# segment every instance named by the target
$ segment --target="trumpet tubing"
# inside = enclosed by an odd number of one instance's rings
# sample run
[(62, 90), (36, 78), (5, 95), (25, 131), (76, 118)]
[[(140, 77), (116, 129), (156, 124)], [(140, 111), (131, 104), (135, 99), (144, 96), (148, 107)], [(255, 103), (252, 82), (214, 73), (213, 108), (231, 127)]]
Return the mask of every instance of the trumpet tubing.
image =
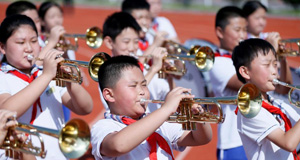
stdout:
[(295, 106), (299, 108), (300, 108), (300, 102), (298, 101), (293, 101), (291, 97), (292, 94), (294, 90), (300, 90), (300, 87), (293, 85), (283, 82), (280, 81), (276, 79), (273, 79), (273, 83), (276, 84), (277, 84), (290, 88), (288, 95), (289, 102)]
[[(82, 79), (81, 72), (79, 68), (79, 66), (83, 67), (88, 68), (89, 74), (92, 79), (97, 82), (98, 80), (98, 71), (100, 67), (106, 60), (110, 58), (110, 57), (107, 53), (103, 52), (98, 52), (100, 53), (97, 53), (91, 58), (89, 62), (84, 61), (72, 60), (65, 60), (59, 63), (59, 65), (57, 69), (56, 81), (58, 86), (64, 86), (65, 82), (79, 83), (80, 84), (82, 83)], [(68, 73), (67, 73), (63, 70), (62, 70), (60, 66), (64, 66), (73, 68), (74, 69), (75, 69), (77, 74), (72, 73), (74, 72)]]
[(77, 47), (78, 47), (78, 38), (84, 39), (86, 40), (86, 44), (91, 48), (95, 49), (99, 48), (102, 44), (103, 39), (102, 34), (102, 32), (100, 28), (96, 27), (92, 27), (87, 29), (86, 34), (65, 34), (62, 36), (67, 37), (73, 37)]
[[(284, 39), (280, 40), (279, 44), (279, 48), (277, 54), (277, 55), (279, 58), (282, 57), (296, 57), (300, 56), (300, 38), (296, 38), (292, 39)], [(293, 48), (293, 44), (297, 46), (297, 49)], [(282, 48), (281, 45), (284, 44), (286, 45)]]
[[(96, 49), (100, 47), (102, 45), (103, 37), (101, 29), (97, 27), (91, 27), (87, 29), (86, 34), (67, 34), (61, 35), (58, 43), (57, 43), (55, 48), (63, 51), (72, 50), (77, 50), (78, 48), (78, 39), (84, 39), (86, 40), (86, 44), (91, 48)], [(75, 45), (72, 44), (68, 42), (66, 38), (74, 38)], [(46, 37), (49, 37), (49, 35), (46, 35)], [(46, 42), (47, 44), (47, 41)]]
[[(261, 93), (255, 85), (249, 83), (242, 86), (239, 90), (237, 96), (229, 97), (206, 97), (202, 98), (184, 99), (180, 102), (179, 107), (179, 113), (171, 115), (166, 122), (181, 123), (184, 130), (196, 130), (196, 123), (222, 123), (224, 120), (223, 112), (222, 109), (221, 104), (226, 104), (237, 105), (242, 115), (247, 118), (251, 118), (256, 116), (259, 112), (261, 108), (262, 100)], [(191, 109), (193, 104), (213, 104), (217, 107), (218, 115), (215, 114), (209, 110), (202, 112), (204, 113), (194, 114)], [(143, 103), (165, 103), (161, 100), (151, 100), (141, 99), (140, 102)]]

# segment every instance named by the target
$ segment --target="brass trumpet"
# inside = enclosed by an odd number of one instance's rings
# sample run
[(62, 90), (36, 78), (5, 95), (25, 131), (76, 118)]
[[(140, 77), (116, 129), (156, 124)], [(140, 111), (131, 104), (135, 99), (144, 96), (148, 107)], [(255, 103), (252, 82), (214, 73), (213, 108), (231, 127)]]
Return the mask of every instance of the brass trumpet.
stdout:
[(190, 61), (191, 63), (196, 65), (199, 70), (203, 72), (208, 71), (213, 67), (214, 61), (214, 53), (212, 49), (210, 47), (206, 46), (200, 47), (202, 46), (195, 45), (197, 46), (192, 47), (189, 52), (184, 52), (187, 54), (175, 55), (177, 56), (181, 59), (183, 60)]
[[(279, 58), (282, 57), (295, 57), (300, 56), (300, 38), (297, 38), (293, 39), (286, 39), (280, 40), (279, 44), (279, 48), (277, 54), (277, 55)], [(293, 49), (293, 44), (296, 44), (298, 49), (298, 50)], [(283, 45), (284, 43), (284, 47), (282, 49), (281, 45)]]
[(282, 82), (276, 79), (273, 79), (273, 83), (276, 84), (277, 84), (290, 88), (288, 95), (289, 102), (295, 106), (299, 108), (300, 108), (300, 102), (298, 101), (296, 101), (294, 102), (291, 97), (292, 93), (295, 89), (298, 90), (300, 90), (300, 87), (298, 87), (293, 85), (287, 84), (289, 83)]
[[(84, 61), (72, 60), (67, 60), (67, 59), (60, 62), (57, 67), (57, 70), (56, 77), (53, 79), (56, 80), (56, 85), (59, 86), (65, 86), (65, 82), (79, 83), (80, 84), (82, 83), (82, 79), (81, 72), (79, 68), (79, 66), (88, 68), (89, 74), (92, 79), (97, 82), (98, 80), (98, 71), (100, 67), (107, 59), (112, 58), (107, 53), (103, 52), (98, 52), (100, 53), (97, 53), (91, 58), (89, 62)], [(36, 59), (37, 60), (43, 61), (44, 60), (39, 58), (35, 58), (31, 55), (27, 55), (27, 59), (30, 60)], [(60, 68), (63, 66), (71, 68), (71, 72), (67, 72)]]
[[(89, 74), (92, 79), (97, 82), (98, 80), (98, 71), (100, 67), (107, 59), (111, 58), (107, 53), (103, 52), (99, 52), (92, 57), (89, 62), (84, 61), (72, 60), (65, 60), (59, 63), (58, 67), (57, 68), (57, 74), (55, 78), (56, 81), (58, 86), (64, 86), (64, 82), (70, 82), (77, 83), (81, 84), (82, 82), (81, 72), (79, 68), (79, 66), (88, 68)], [(74, 74), (73, 71), (70, 73), (66, 73), (63, 69), (62, 71), (61, 66), (65, 66), (73, 68), (76, 70), (77, 74)]]
[[(46, 154), (46, 150), (45, 150), (43, 138), (40, 134), (45, 134), (57, 138), (61, 150), (65, 157), (70, 158), (78, 158), (82, 156), (88, 149), (90, 144), (90, 130), (88, 124), (84, 121), (80, 119), (73, 119), (68, 122), (60, 131), (41, 127), (36, 126), (28, 124), (19, 123), (14, 127), (10, 127), (7, 134), (4, 142), (1, 148), (6, 149), (6, 156), (13, 158), (15, 152), (21, 152), (26, 153), (45, 158)], [(28, 134), (33, 136), (37, 136), (40, 141), (40, 147), (33, 146), (31, 139), (25, 141), (21, 141), (16, 137), (15, 137), (13, 133), (15, 131), (19, 131), (22, 133)], [(14, 140), (10, 140), (10, 136), (14, 136)]]
[[(183, 130), (196, 130), (196, 123), (222, 123), (224, 120), (223, 112), (220, 104), (230, 104), (237, 105), (242, 115), (248, 118), (251, 118), (257, 115), (261, 108), (262, 100), (260, 92), (255, 85), (251, 84), (244, 84), (239, 90), (237, 96), (233, 97), (208, 97), (202, 98), (184, 99), (180, 102), (179, 107), (179, 112), (172, 115), (168, 118), (167, 122), (176, 123), (181, 123)], [(209, 110), (202, 112), (204, 113), (194, 114), (191, 109), (192, 105), (196, 103), (197, 104), (215, 104), (218, 110), (218, 115), (214, 114)], [(161, 100), (150, 100), (140, 99), (141, 103), (165, 103)]]
[[(192, 47), (191, 51), (190, 51), (185, 54), (177, 54), (179, 55), (172, 54), (168, 54), (163, 60), (163, 61), (168, 60), (172, 60), (175, 62), (180, 62), (180, 65), (177, 64), (177, 66), (175, 65), (170, 67), (164, 65), (158, 73), (159, 74), (159, 78), (165, 78), (165, 74), (170, 74), (179, 76), (183, 76), (186, 72), (185, 61), (189, 61), (193, 64), (195, 64), (200, 71), (206, 71), (210, 70), (213, 66), (214, 60), (214, 53), (210, 47), (206, 46), (201, 47), (199, 46), (194, 46), (196, 47)], [(138, 57), (142, 57), (151, 58), (151, 56), (136, 56)]]
[[(60, 37), (60, 39), (55, 48), (59, 49), (63, 51), (72, 50), (77, 50), (78, 46), (78, 38), (81, 38), (86, 40), (86, 43), (89, 47), (94, 49), (99, 48), (102, 44), (103, 38), (101, 29), (97, 27), (92, 27), (87, 29), (86, 34), (65, 34)], [(66, 38), (74, 38), (75, 44), (76, 45), (73, 45), (67, 42)]]

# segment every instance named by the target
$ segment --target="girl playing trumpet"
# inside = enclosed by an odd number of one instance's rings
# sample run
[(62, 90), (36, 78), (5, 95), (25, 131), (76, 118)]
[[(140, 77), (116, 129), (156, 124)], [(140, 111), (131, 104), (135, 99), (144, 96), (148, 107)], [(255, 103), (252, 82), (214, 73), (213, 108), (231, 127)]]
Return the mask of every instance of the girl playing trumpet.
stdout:
[[(52, 79), (56, 76), (57, 67), (58, 63), (65, 59), (59, 56), (63, 53), (53, 49), (45, 53), (45, 56), (43, 62), (43, 70), (39, 70), (35, 65), (35, 61), (38, 56), (40, 49), (37, 38), (38, 36), (34, 22), (29, 17), (22, 15), (14, 15), (5, 18), (1, 24), (0, 31), (0, 50), (5, 56), (1, 66), (0, 77), (0, 109), (5, 109), (17, 112), (17, 120), (20, 122), (46, 127), (52, 129), (60, 130), (65, 122), (62, 109), (62, 104), (66, 106), (77, 114), (84, 115), (89, 113), (92, 111), (93, 103), (90, 95), (83, 87), (78, 84), (68, 82), (66, 88), (57, 87)], [(42, 135), (48, 152), (45, 159), (65, 159), (65, 158), (59, 149), (57, 140), (47, 135)], [(32, 55), (33, 59), (28, 59), (28, 55)], [(33, 145), (35, 142), (33, 138)]]

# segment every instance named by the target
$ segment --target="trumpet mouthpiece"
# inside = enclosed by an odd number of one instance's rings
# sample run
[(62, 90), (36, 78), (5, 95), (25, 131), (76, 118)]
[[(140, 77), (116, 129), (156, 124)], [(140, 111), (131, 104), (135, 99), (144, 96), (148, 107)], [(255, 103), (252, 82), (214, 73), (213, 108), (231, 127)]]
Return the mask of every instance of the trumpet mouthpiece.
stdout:
[(146, 33), (148, 32), (148, 29), (146, 27), (142, 27), (142, 31)]
[(290, 85), (284, 82), (282, 82), (276, 79), (273, 79), (273, 84), (276, 85), (278, 84), (284, 86), (288, 86)]
[(27, 57), (27, 59), (31, 61), (32, 60), (34, 59), (34, 56), (30, 54), (28, 54)]
[(148, 100), (143, 98), (139, 100), (141, 101), (139, 102), (142, 104), (144, 104), (150, 101)]
[(279, 81), (277, 79), (273, 79), (273, 84), (279, 84)]

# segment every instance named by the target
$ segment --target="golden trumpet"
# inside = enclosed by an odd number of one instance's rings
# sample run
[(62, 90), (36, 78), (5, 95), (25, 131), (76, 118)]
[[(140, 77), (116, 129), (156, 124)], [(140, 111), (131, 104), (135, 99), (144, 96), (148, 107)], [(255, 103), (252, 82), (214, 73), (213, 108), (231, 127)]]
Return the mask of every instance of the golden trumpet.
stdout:
[[(300, 56), (300, 38), (296, 38), (292, 39), (284, 39), (280, 40), (279, 44), (279, 48), (277, 54), (277, 55), (279, 58), (282, 57), (296, 57)], [(293, 49), (292, 44), (296, 44), (298, 49), (298, 50)], [(281, 46), (284, 44), (284, 47)]]
[[(179, 112), (170, 116), (167, 121), (168, 122), (177, 123), (181, 123), (183, 130), (196, 130), (196, 123), (222, 123), (224, 120), (223, 112), (220, 104), (230, 104), (237, 105), (242, 115), (248, 118), (255, 117), (259, 112), (261, 108), (262, 100), (261, 93), (255, 85), (249, 83), (242, 86), (239, 90), (237, 96), (229, 97), (206, 97), (202, 98), (184, 99), (180, 102), (179, 107)], [(197, 104), (215, 104), (218, 110), (218, 115), (214, 114), (209, 110), (202, 112), (204, 113), (194, 114), (191, 109), (192, 105), (196, 103)], [(140, 99), (141, 103), (165, 103), (161, 100), (150, 100)]]
[[(3, 144), (0, 148), (5, 149), (6, 151), (6, 157), (15, 158), (15, 152), (21, 152), (30, 154), (44, 158), (46, 156), (46, 152), (43, 139), (40, 133), (52, 136), (58, 139), (59, 146), (61, 150), (65, 157), (70, 158), (78, 158), (82, 156), (88, 149), (90, 144), (90, 130), (88, 124), (84, 121), (80, 119), (73, 119), (68, 122), (60, 131), (46, 128), (32, 125), (28, 124), (19, 123), (14, 127), (10, 127), (7, 135)], [(19, 131), (19, 132), (35, 136), (40, 140), (40, 147), (33, 146), (31, 139), (25, 141), (21, 141), (16, 137), (12, 140), (10, 140), (10, 137), (13, 137), (15, 131)]]
[[(82, 79), (81, 72), (78, 66), (88, 68), (89, 74), (92, 79), (97, 82), (98, 80), (98, 71), (100, 67), (104, 62), (110, 58), (112, 58), (107, 53), (103, 52), (99, 52), (94, 55), (88, 62), (84, 61), (74, 60), (69, 60), (67, 59), (62, 61), (58, 64), (56, 77), (53, 79), (57, 81), (56, 82), (57, 86), (65, 86), (65, 82), (79, 83), (80, 84), (82, 83)], [(72, 68), (76, 71), (74, 72), (71, 68), (71, 72), (65, 72), (62, 68), (61, 70), (61, 66), (64, 66)], [(27, 55), (27, 59), (30, 60), (36, 59), (35, 60), (43, 61), (43, 59), (39, 58), (35, 58), (31, 55)], [(60, 55), (56, 58), (61, 57)]]
[[(87, 29), (86, 34), (65, 34), (61, 36), (58, 43), (57, 43), (55, 48), (63, 51), (72, 50), (77, 50), (78, 48), (78, 40), (79, 38), (84, 39), (86, 40), (86, 44), (91, 48), (95, 49), (99, 48), (102, 44), (103, 38), (101, 29), (97, 27), (92, 27)], [(66, 39), (67, 38), (74, 38), (75, 44), (75, 45), (69, 43)], [(50, 35), (46, 35), (47, 38)], [(46, 42), (47, 44), (47, 41)]]

